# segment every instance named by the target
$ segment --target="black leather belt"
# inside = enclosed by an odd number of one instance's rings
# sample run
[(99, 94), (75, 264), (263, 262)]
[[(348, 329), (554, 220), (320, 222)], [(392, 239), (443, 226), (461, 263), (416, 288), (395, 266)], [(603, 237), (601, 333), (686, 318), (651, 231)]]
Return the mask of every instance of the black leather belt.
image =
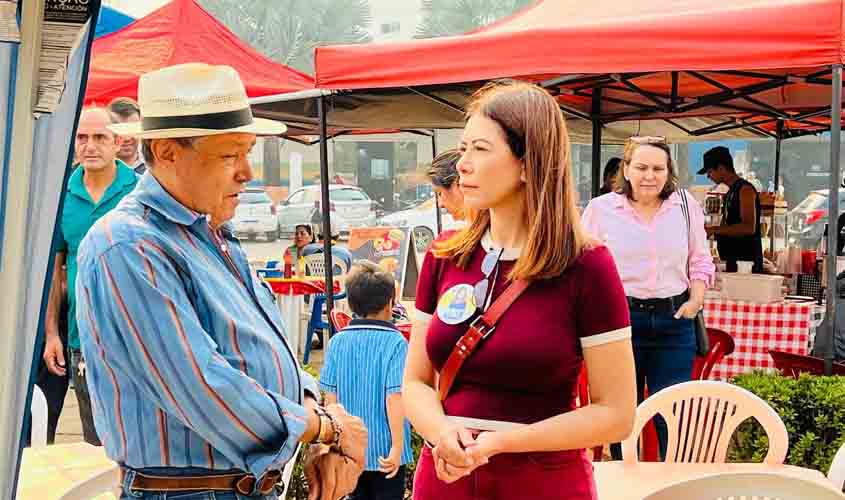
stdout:
[(631, 297), (627, 297), (628, 304), (631, 311), (658, 313), (675, 313), (683, 304), (689, 300), (689, 291), (683, 293), (672, 297), (664, 298), (642, 299)]

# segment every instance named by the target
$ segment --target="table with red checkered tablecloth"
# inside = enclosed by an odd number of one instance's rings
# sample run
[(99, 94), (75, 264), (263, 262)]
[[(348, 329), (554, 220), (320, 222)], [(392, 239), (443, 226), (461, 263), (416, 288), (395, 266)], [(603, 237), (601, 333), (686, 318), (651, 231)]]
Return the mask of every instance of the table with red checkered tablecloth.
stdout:
[(768, 351), (772, 349), (803, 355), (808, 354), (809, 337), (815, 305), (811, 302), (795, 303), (791, 302), (757, 303), (709, 297), (705, 301), (703, 313), (707, 327), (723, 330), (731, 335), (736, 343), (734, 352), (715, 365), (710, 378), (717, 380), (728, 380), (737, 375), (758, 369), (773, 369), (774, 365)]

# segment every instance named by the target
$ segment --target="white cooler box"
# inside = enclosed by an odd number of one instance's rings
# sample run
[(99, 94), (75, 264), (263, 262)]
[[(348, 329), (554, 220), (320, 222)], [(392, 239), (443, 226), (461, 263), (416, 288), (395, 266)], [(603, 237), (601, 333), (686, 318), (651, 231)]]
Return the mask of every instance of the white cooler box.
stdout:
[(727, 299), (762, 303), (779, 302), (783, 298), (782, 291), (783, 276), (775, 275), (749, 274), (729, 273), (721, 273), (723, 294)]

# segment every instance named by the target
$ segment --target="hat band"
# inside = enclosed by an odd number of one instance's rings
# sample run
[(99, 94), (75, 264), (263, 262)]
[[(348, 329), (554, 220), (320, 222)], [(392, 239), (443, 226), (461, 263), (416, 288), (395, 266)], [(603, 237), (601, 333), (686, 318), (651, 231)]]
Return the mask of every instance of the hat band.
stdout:
[(144, 131), (162, 130), (171, 129), (199, 129), (222, 130), (232, 129), (252, 124), (253, 120), (251, 109), (247, 107), (238, 110), (198, 115), (154, 117), (146, 117), (142, 118), (142, 126)]

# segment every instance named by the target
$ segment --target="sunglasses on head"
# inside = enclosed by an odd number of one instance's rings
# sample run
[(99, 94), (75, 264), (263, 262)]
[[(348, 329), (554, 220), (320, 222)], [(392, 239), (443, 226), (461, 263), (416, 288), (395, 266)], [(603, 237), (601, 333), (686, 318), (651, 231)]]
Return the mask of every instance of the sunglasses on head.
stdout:
[(629, 138), (629, 142), (630, 141), (637, 144), (666, 144), (667, 142), (665, 136), (633, 136)]

